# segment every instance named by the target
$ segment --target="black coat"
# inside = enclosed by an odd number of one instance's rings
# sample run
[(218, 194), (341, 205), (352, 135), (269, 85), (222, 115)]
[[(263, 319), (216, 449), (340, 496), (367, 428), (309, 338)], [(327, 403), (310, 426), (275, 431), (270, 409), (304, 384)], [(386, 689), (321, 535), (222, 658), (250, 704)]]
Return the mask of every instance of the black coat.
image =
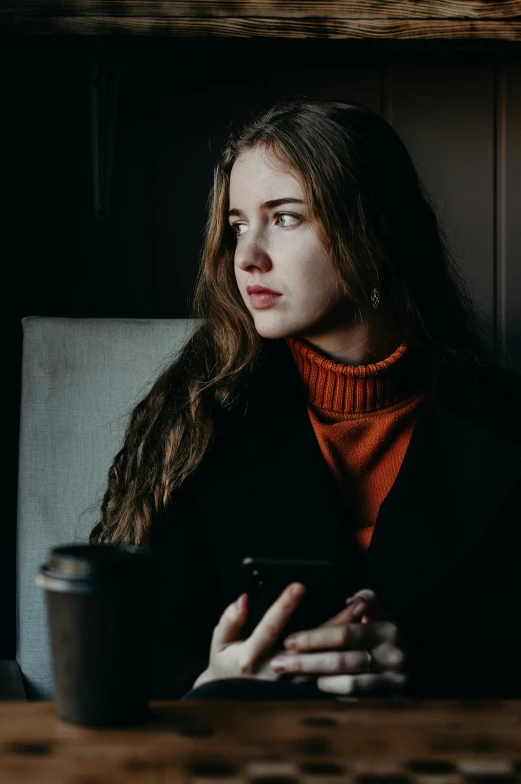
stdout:
[(489, 368), (488, 380), (476, 385), (470, 374), (454, 363), (430, 355), (424, 359), (428, 393), (395, 483), (382, 504), (367, 554), (361, 556), (352, 537), (349, 514), (316, 440), (306, 409), (304, 392), (294, 361), (284, 340), (265, 340), (261, 359), (237, 408), (215, 416), (216, 438), (197, 471), (173, 497), (166, 519), (154, 521), (152, 545), (161, 561), (157, 607), (158, 633), (154, 679), (154, 696), (179, 698), (207, 666), (212, 632), (226, 606), (242, 594), (241, 563), (244, 556), (277, 556), (331, 559), (345, 580), (338, 598), (338, 611), (345, 607), (345, 599), (361, 588), (372, 588), (400, 628), (407, 651), (410, 682), (406, 695), (421, 697), (474, 697), (521, 698), (521, 517), (518, 504), (521, 481), (520, 377), (514, 373), (506, 390), (499, 384), (504, 375)]

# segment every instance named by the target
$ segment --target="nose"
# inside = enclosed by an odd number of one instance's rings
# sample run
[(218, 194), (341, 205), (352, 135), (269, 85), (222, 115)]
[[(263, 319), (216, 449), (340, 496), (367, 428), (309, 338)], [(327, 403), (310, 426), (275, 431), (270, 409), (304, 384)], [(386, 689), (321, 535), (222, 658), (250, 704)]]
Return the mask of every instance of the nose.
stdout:
[(264, 270), (270, 268), (272, 263), (270, 256), (259, 234), (255, 235), (250, 227), (245, 237), (241, 239), (235, 253), (235, 263), (242, 271), (248, 271), (252, 268), (258, 268)]

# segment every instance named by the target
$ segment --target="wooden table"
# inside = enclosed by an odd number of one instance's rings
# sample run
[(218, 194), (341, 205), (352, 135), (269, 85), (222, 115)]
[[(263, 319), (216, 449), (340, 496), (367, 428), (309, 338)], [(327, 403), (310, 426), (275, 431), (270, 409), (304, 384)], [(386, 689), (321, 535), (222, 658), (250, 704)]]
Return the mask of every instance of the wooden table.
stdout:
[(0, 782), (83, 782), (185, 782), (189, 784), (327, 784), (466, 784), (508, 784), (521, 781), (521, 701), (473, 702), (421, 702), (367, 699), (363, 701), (152, 701), (152, 719), (148, 724), (130, 729), (88, 729), (58, 720), (53, 702), (0, 702)]

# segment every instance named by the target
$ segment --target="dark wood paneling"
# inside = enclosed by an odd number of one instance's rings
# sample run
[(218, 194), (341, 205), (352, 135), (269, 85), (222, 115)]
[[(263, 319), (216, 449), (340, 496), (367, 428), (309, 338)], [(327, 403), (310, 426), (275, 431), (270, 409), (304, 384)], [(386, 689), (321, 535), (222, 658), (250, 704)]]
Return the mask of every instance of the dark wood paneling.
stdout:
[(521, 372), (521, 167), (521, 64), (506, 63), (499, 66), (497, 70), (497, 136), (496, 140), (497, 158), (497, 181), (496, 188), (497, 208), (496, 213), (497, 235), (497, 321), (499, 338), (506, 347), (519, 372)]
[(327, 63), (319, 61), (315, 64), (288, 69), (281, 69), (280, 75), (270, 80), (266, 90), (270, 103), (294, 97), (315, 97), (327, 100), (354, 100), (365, 104), (376, 111), (380, 111), (381, 71), (381, 64), (365, 64), (361, 67), (347, 59), (344, 63), (340, 62), (334, 67)]
[(156, 311), (164, 316), (188, 317), (190, 301), (199, 265), (207, 200), (213, 181), (213, 171), (219, 153), (231, 128), (241, 123), (254, 111), (266, 107), (265, 78), (258, 68), (247, 67), (247, 81), (239, 80), (232, 74), (238, 63), (231, 54), (221, 53), (221, 77), (209, 80), (207, 70), (196, 49), (186, 57), (172, 57), (162, 61), (161, 76), (149, 71), (150, 87), (160, 108), (160, 116), (154, 139), (154, 176), (153, 193), (154, 203)]
[[(154, 310), (156, 238), (155, 234), (154, 167), (154, 153), (159, 107), (146, 69), (121, 67), (120, 73), (114, 168), (107, 218), (101, 221), (96, 218), (92, 188), (92, 159), (88, 148), (89, 178), (88, 196), (82, 211), (82, 233), (81, 244), (92, 268), (87, 285), (92, 291), (92, 276), (96, 275), (100, 289), (89, 310), (94, 306), (97, 316), (112, 310), (115, 317), (124, 317), (137, 313), (141, 316)], [(89, 64), (97, 60), (97, 52), (92, 48), (87, 56)], [(84, 82), (80, 89), (87, 93), (88, 84)]]
[(494, 80), (492, 66), (463, 64), (458, 67), (422, 65), (413, 68), (401, 66), (389, 68), (387, 118), (397, 130), (407, 147), (425, 184), (435, 199), (438, 214), (460, 266), (467, 272), (475, 298), (487, 314), (487, 322), (492, 334), (494, 315)]

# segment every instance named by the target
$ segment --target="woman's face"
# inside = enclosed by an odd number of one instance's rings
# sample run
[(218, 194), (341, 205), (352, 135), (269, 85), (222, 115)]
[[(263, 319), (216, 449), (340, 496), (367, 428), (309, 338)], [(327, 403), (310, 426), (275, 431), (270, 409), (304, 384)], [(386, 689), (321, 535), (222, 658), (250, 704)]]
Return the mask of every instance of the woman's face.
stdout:
[[(261, 336), (272, 339), (295, 335), (307, 337), (319, 337), (342, 323), (346, 326), (347, 310), (346, 299), (333, 274), (324, 248), (314, 228), (311, 205), (304, 203), (305, 195), (294, 172), (286, 168), (264, 148), (256, 147), (240, 155), (233, 165), (230, 176), (230, 212), (229, 221), (236, 238), (234, 265), (238, 288)], [(279, 293), (278, 297), (270, 298), (266, 307), (249, 295), (247, 287), (262, 286)], [(265, 204), (277, 200), (285, 203)]]

